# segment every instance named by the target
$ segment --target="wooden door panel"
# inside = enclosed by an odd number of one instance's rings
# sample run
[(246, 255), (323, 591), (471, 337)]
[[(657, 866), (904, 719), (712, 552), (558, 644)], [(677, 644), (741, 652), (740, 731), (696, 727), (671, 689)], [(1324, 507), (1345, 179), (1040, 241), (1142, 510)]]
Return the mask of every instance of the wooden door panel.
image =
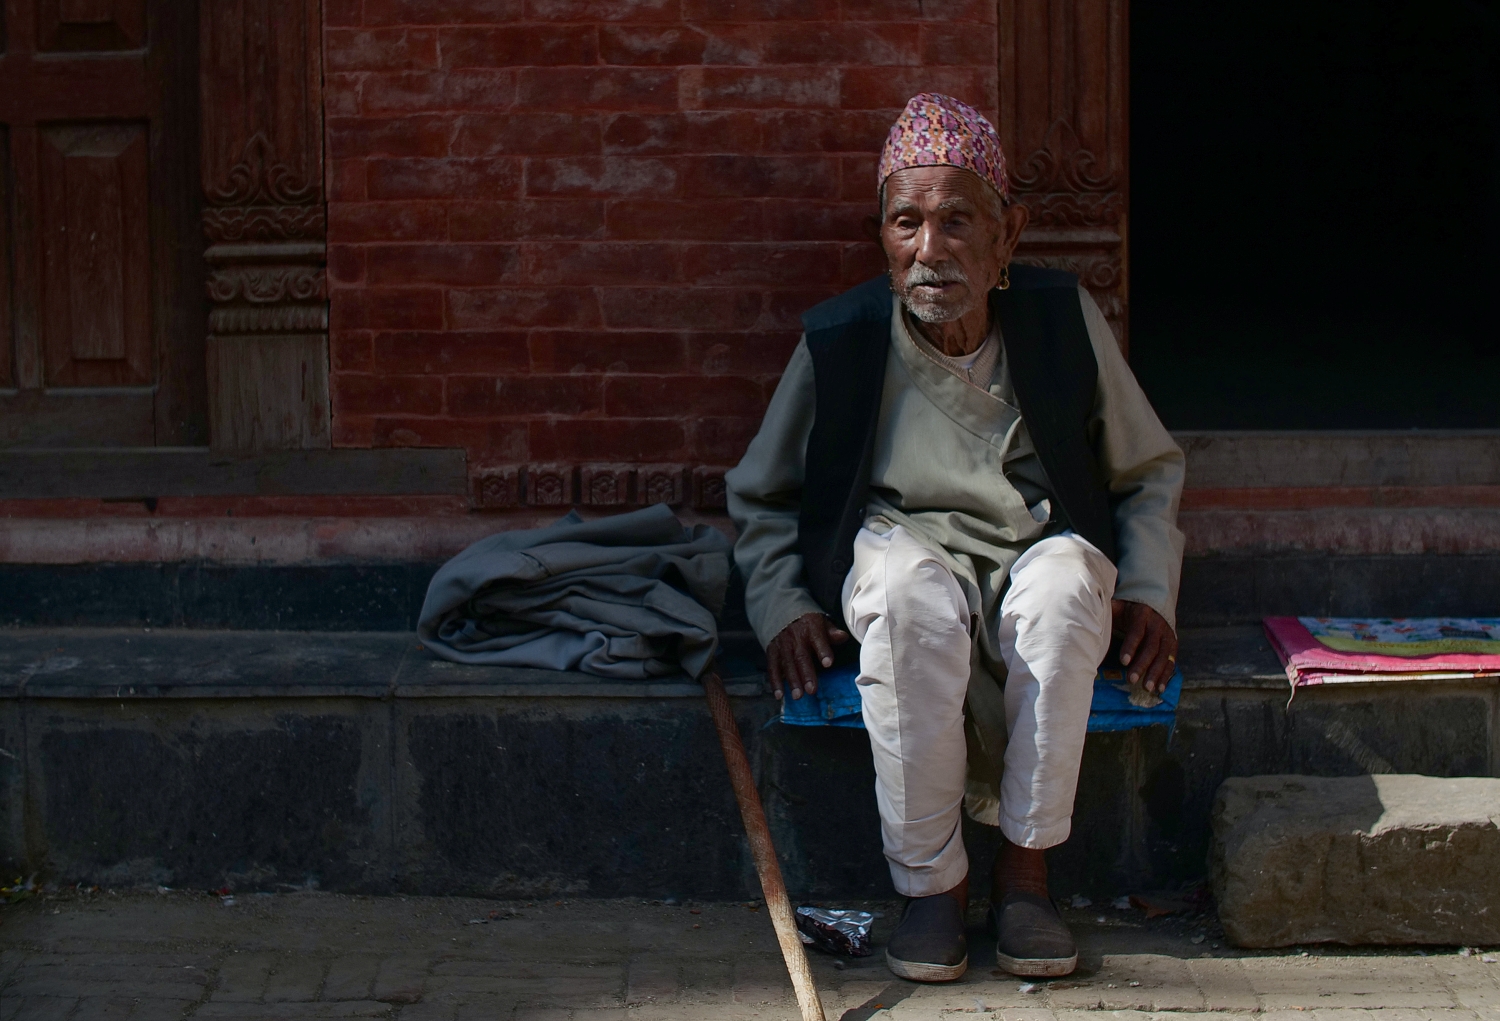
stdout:
[(4, 29), (0, 57), (0, 206), (0, 446), (100, 446), (205, 443), (207, 422), (203, 364), (206, 310), (200, 243), (201, 192), (197, 172), (197, 0), (0, 0)]
[(111, 387), (149, 385), (153, 380), (151, 351), (149, 182), (146, 124), (49, 125), (40, 132), (41, 197), (39, 230), (43, 247), (43, 265), (45, 382), (49, 386)]
[(14, 361), (15, 344), (13, 336), (15, 327), (11, 299), (13, 280), (11, 267), (13, 244), (10, 221), (12, 195), (9, 148), (9, 132), (6, 125), (0, 123), (0, 389), (15, 386)]
[(146, 31), (145, 0), (40, 0), (36, 9), (37, 50), (43, 52), (103, 52), (141, 49), (145, 43)]

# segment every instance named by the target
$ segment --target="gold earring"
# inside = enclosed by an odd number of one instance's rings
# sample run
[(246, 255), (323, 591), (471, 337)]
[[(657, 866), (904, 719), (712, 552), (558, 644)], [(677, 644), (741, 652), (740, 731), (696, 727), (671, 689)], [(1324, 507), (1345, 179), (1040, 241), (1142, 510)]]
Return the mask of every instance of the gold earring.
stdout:
[(1010, 287), (1009, 267), (1008, 263), (1002, 267), (997, 289), (1004, 290)]

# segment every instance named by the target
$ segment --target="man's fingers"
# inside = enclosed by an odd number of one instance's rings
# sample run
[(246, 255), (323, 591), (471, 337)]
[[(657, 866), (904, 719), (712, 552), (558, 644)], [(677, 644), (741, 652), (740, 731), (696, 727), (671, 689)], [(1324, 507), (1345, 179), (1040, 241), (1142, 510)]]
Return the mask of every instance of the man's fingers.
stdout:
[(1168, 657), (1169, 653), (1165, 647), (1161, 647), (1147, 675), (1146, 687), (1150, 690), (1157, 693), (1164, 691), (1171, 676), (1175, 665)]
[(850, 639), (850, 633), (844, 630), (830, 625), (827, 630), (828, 637), (834, 645), (842, 645)]
[(1153, 631), (1148, 631), (1142, 640), (1131, 664), (1129, 679), (1131, 683), (1136, 683), (1143, 678), (1156, 657), (1161, 637)]
[(1167, 657), (1173, 655), (1170, 639), (1165, 628), (1152, 629), (1157, 632), (1157, 647), (1152, 661), (1148, 664), (1143, 664), (1142, 668), (1145, 672), (1145, 684), (1148, 690), (1158, 693), (1163, 690), (1174, 666), (1173, 661)]
[(800, 690), (793, 697), (800, 697), (802, 690), (809, 694), (816, 692), (816, 673), (814, 644), (809, 640), (798, 644), (793, 651), (794, 666)]
[(1157, 674), (1157, 691), (1164, 691), (1176, 669), (1176, 656), (1178, 649), (1178, 644), (1175, 636), (1168, 627), (1164, 626), (1162, 639), (1158, 654), (1157, 666), (1153, 673)]
[(767, 649), (767, 670), (768, 678), (772, 688), (774, 697), (779, 700), (783, 698), (783, 657), (784, 643), (778, 640), (774, 640)]
[(1133, 606), (1131, 610), (1127, 612), (1128, 627), (1121, 645), (1120, 656), (1121, 664), (1129, 666), (1136, 657), (1143, 639), (1146, 633), (1146, 624), (1145, 615)]
[(833, 665), (833, 651), (829, 639), (830, 629), (826, 626), (826, 622), (821, 622), (810, 629), (811, 644), (822, 667), (826, 669)]

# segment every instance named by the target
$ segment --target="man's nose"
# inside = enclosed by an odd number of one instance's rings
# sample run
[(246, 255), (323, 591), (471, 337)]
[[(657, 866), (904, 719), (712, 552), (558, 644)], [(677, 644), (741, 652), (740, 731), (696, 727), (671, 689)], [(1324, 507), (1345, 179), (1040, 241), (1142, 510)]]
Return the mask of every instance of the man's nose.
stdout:
[(930, 266), (945, 261), (946, 257), (944, 238), (942, 232), (936, 225), (929, 222), (922, 225), (919, 229), (917, 236), (917, 248), (915, 257), (917, 261)]

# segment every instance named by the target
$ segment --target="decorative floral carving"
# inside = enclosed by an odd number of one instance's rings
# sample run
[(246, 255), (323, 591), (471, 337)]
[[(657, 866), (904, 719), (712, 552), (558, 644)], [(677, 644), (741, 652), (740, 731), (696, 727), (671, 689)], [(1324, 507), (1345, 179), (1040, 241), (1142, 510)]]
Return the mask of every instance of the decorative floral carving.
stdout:
[(205, 193), (212, 204), (220, 206), (283, 206), (316, 203), (320, 198), (319, 181), (302, 176), (296, 169), (277, 161), (272, 144), (263, 132), (257, 132), (247, 141), (242, 159), (229, 170), (223, 183), (205, 186)]
[(212, 243), (251, 241), (323, 240), (326, 235), (324, 208), (321, 204), (293, 206), (229, 207), (211, 207), (204, 210), (203, 219), (205, 234)]
[(482, 469), (476, 472), (472, 480), (474, 502), (477, 507), (492, 509), (516, 507), (521, 501), (520, 472), (516, 467), (504, 468)]
[(617, 506), (630, 503), (630, 491), (633, 472), (630, 468), (623, 468), (616, 466), (584, 466), (581, 470), (582, 503), (594, 506)]
[(289, 301), (309, 301), (324, 298), (324, 275), (321, 268), (309, 266), (255, 266), (222, 266), (211, 272), (207, 284), (208, 296), (215, 302), (228, 302), (240, 299), (256, 304), (268, 304)]
[(1077, 193), (1114, 191), (1118, 185), (1119, 174), (1092, 152), (1084, 148), (1071, 124), (1059, 118), (1053, 122), (1044, 137), (1043, 146), (1011, 169), (1012, 186), (1019, 192), (1066, 192)]
[(1091, 291), (1113, 291), (1121, 284), (1122, 266), (1118, 255), (1113, 253), (1096, 253), (1053, 255), (1035, 255), (1026, 253), (1020, 256), (1020, 261), (1029, 264), (1064, 270), (1075, 275)]
[(693, 470), (693, 503), (695, 508), (701, 510), (720, 510), (727, 507), (724, 468), (698, 467)]
[(561, 506), (573, 503), (573, 470), (570, 466), (551, 465), (529, 466), (525, 474), (525, 489), (526, 503), (533, 506)]
[(1090, 227), (1116, 227), (1120, 224), (1124, 206), (1123, 194), (1117, 192), (1108, 194), (1090, 193), (1073, 194), (1069, 193), (1033, 194), (1020, 196), (1020, 200), (1030, 211), (1029, 225), (1035, 227), (1083, 228)]
[(638, 503), (645, 505), (663, 503), (674, 507), (682, 504), (684, 489), (684, 468), (680, 465), (650, 465), (637, 468), (637, 481)]

